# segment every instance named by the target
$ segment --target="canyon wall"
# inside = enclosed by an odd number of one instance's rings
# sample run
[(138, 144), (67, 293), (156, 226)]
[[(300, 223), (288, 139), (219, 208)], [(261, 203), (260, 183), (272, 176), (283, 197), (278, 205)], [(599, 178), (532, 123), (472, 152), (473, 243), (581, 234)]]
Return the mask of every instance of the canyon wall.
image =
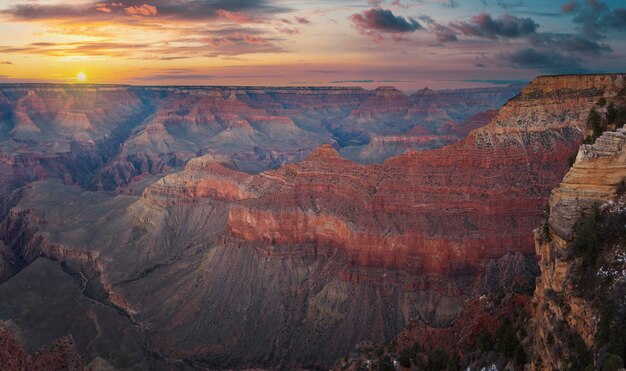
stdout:
[[(355, 160), (379, 161), (410, 148), (432, 148), (453, 142), (465, 136), (474, 126), (481, 113), (498, 108), (519, 90), (520, 86), (437, 92), (430, 91), (435, 99), (425, 100), (420, 94), (408, 95), (394, 89), (365, 90), (360, 88), (153, 87), (89, 85), (0, 84), (0, 97), (0, 190), (3, 194), (30, 181), (60, 176), (67, 182), (79, 183), (87, 188), (111, 190), (127, 184), (136, 176), (147, 174), (161, 174), (182, 167), (187, 160), (202, 154), (228, 155), (241, 170), (258, 171), (303, 159), (311, 150), (324, 143), (339, 143)], [(362, 152), (363, 147), (378, 147), (380, 140), (397, 143), (392, 147)]]
[[(536, 226), (550, 190), (559, 183), (568, 166), (566, 161), (577, 149), (584, 132), (588, 111), (601, 96), (614, 94), (621, 89), (621, 76), (588, 76), (571, 88), (557, 88), (563, 85), (568, 86), (567, 77), (541, 77), (524, 89), (521, 95), (509, 102), (487, 126), (476, 130), (460, 142), (438, 150), (406, 153), (378, 165), (359, 165), (342, 158), (332, 146), (324, 144), (303, 161), (252, 177), (231, 171), (220, 173), (221, 182), (212, 174), (192, 187), (205, 189), (204, 193), (239, 202), (229, 208), (228, 232), (235, 237), (268, 245), (294, 245), (305, 244), (332, 245), (345, 251), (353, 264), (373, 267), (398, 268), (415, 273), (426, 272), (453, 275), (479, 269), (484, 262), (511, 252), (530, 254), (534, 251), (531, 231)], [(172, 175), (149, 187), (144, 196), (148, 198), (168, 184), (173, 188), (186, 188), (180, 175)], [(244, 190), (253, 186), (255, 191)]]
[[(539, 77), (494, 115), (486, 114), (490, 123), (469, 133), (466, 138), (442, 148), (428, 151), (409, 151), (379, 163), (356, 163), (339, 155), (349, 147), (368, 145), (370, 136), (392, 138), (463, 133), (463, 123), (476, 122), (482, 107), (470, 102), (501, 96), (499, 92), (433, 92), (427, 90), (408, 96), (389, 87), (370, 91), (357, 89), (205, 88), (126, 88), (140, 98), (141, 121), (127, 125), (102, 162), (78, 161), (92, 166), (86, 183), (65, 179), (37, 180), (22, 188), (0, 228), (5, 248), (20, 259), (16, 270), (32, 267), (40, 256), (59, 261), (66, 271), (83, 281), (81, 294), (124, 316), (114, 322), (118, 333), (138, 334), (143, 341), (131, 343), (139, 362), (154, 362), (169, 368), (326, 367), (364, 342), (384, 343), (416, 321), (436, 327), (468, 323), (458, 317), (470, 298), (494, 292), (503, 287), (523, 286), (533, 281), (536, 264), (532, 231), (539, 223), (551, 189), (559, 183), (583, 137), (590, 108), (600, 99), (623, 95), (623, 75), (589, 75), (571, 83), (571, 77)], [(36, 325), (20, 312), (6, 310), (1, 319)], [(72, 329), (75, 340), (93, 333), (91, 327)], [(4, 288), (19, 276), (3, 268)], [(87, 354), (86, 364), (107, 353), (102, 348)], [(86, 120), (70, 114), (78, 129), (85, 126)], [(158, 180), (138, 174), (170, 173)], [(2, 253), (3, 265), (15, 256)], [(453, 103), (460, 95), (469, 99), (462, 104)], [(8, 288), (6, 298), (15, 297)]]
[(544, 227), (535, 231), (535, 241), (537, 253), (541, 258), (540, 264), (541, 274), (537, 282), (533, 302), (534, 307), (530, 327), (529, 346), (532, 352), (531, 369), (548, 369), (583, 368), (589, 365), (599, 368), (607, 361), (609, 355), (623, 359), (625, 344), (611, 334), (611, 329), (622, 333), (625, 304), (624, 299), (626, 268), (625, 234), (623, 230), (626, 172), (626, 129), (606, 132), (592, 144), (581, 146), (574, 164), (561, 183), (550, 195), (550, 216)]

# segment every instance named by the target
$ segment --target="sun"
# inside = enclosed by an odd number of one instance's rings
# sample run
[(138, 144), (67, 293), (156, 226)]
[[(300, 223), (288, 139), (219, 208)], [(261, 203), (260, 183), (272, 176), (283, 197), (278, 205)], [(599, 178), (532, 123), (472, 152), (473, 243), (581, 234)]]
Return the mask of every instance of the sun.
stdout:
[(76, 77), (78, 82), (86, 82), (87, 80), (87, 75), (83, 72), (79, 72)]

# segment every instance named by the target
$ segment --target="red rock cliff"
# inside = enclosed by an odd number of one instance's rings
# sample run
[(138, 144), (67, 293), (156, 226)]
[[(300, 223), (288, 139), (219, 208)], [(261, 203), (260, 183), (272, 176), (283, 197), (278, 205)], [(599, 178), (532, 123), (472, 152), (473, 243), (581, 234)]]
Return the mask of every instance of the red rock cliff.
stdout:
[(484, 260), (501, 257), (508, 252), (534, 253), (532, 230), (536, 226), (551, 189), (557, 185), (567, 170), (567, 158), (574, 153), (580, 142), (589, 110), (600, 97), (618, 94), (623, 88), (623, 75), (596, 75), (579, 77), (572, 83), (572, 77), (540, 77), (523, 90), (522, 94), (510, 101), (488, 125), (472, 132), (465, 140), (439, 150), (408, 153), (391, 159), (380, 165), (358, 165), (340, 157), (331, 145), (322, 146), (302, 162), (264, 173), (245, 181), (261, 185), (255, 193), (232, 192), (233, 184), (241, 180), (241, 175), (231, 174), (232, 180), (204, 182), (203, 187), (213, 187), (214, 191), (204, 191), (205, 195), (230, 194), (234, 202), (229, 211), (228, 229), (233, 236), (269, 246), (275, 244), (285, 245), (306, 244), (334, 246), (345, 251), (355, 265), (396, 268), (416, 273), (426, 272), (456, 274), (479, 268)]

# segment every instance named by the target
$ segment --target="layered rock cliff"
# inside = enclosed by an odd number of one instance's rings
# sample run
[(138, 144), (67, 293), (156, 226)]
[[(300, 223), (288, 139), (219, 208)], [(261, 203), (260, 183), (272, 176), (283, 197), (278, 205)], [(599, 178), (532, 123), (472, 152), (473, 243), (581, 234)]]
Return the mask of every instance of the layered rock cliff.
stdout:
[[(551, 193), (549, 218), (543, 228), (535, 230), (535, 241), (537, 253), (541, 258), (540, 264), (541, 274), (537, 282), (533, 302), (534, 306), (528, 341), (532, 354), (531, 369), (581, 369), (587, 367), (594, 369), (614, 370), (619, 363), (623, 366), (626, 350), (626, 343), (622, 334), (626, 317), (626, 234), (624, 226), (626, 212), (624, 208), (626, 184), (626, 129), (619, 129), (614, 132), (608, 131), (598, 138), (594, 144), (581, 146), (574, 164), (560, 185)], [(623, 94), (619, 98), (623, 104)]]
[[(428, 90), (411, 97), (389, 88), (370, 92), (354, 88), (348, 94), (336, 89), (138, 88), (152, 115), (133, 127), (104, 167), (98, 165), (90, 178), (97, 184), (129, 184), (138, 191), (121, 194), (91, 191), (55, 180), (35, 181), (24, 187), (0, 228), (5, 246), (30, 269), (41, 255), (60, 262), (64, 269), (82, 280), (83, 294), (124, 316), (126, 322), (114, 317), (116, 333), (128, 334), (130, 349), (137, 349), (136, 333), (142, 340), (135, 360), (112, 358), (111, 364), (150, 364), (156, 357), (172, 367), (219, 368), (267, 367), (272, 368), (325, 367), (363, 342), (382, 343), (394, 338), (412, 322), (437, 327), (457, 324), (453, 334), (473, 327), (459, 315), (470, 297), (491, 293), (504, 286), (523, 286), (533, 280), (535, 263), (531, 230), (538, 224), (550, 190), (560, 182), (568, 167), (567, 160), (582, 140), (589, 109), (602, 97), (618, 96), (623, 87), (623, 76), (593, 75), (569, 87), (569, 77), (541, 77), (528, 86), (487, 124), (459, 142), (434, 151), (410, 151), (379, 164), (363, 165), (341, 157), (336, 148), (362, 144), (364, 132), (385, 137), (430, 132), (429, 126), (411, 124), (421, 104), (429, 103), (429, 116), (444, 117), (434, 107), (436, 94)], [(7, 309), (4, 316), (25, 326), (41, 328), (24, 313)], [(135, 176), (145, 171), (171, 171), (186, 162), (185, 168), (155, 181)], [(109, 354), (107, 344), (93, 341), (101, 347), (85, 354), (87, 363)], [(11, 289), (19, 274), (3, 283), (6, 298), (19, 298), (20, 284)], [(240, 171), (271, 167), (301, 157), (305, 159), (256, 174)], [(275, 140), (285, 145), (281, 151), (267, 149), (275, 133), (283, 133)], [(469, 111), (460, 107), (454, 119), (450, 108), (447, 115), (459, 122)], [(93, 340), (90, 325), (75, 332)], [(338, 127), (328, 119), (341, 116), (345, 125)], [(321, 145), (320, 135), (332, 137), (331, 144)], [(86, 314), (77, 313), (85, 320), (93, 319), (86, 305)], [(11, 254), (2, 254), (3, 261), (12, 262)], [(394, 102), (394, 107), (384, 106), (386, 98)], [(318, 147), (311, 153), (305, 149), (309, 144)], [(223, 142), (239, 150), (218, 147)]]
[[(567, 77), (540, 77), (502, 109), (489, 125), (475, 131), (459, 143), (434, 151), (409, 153), (391, 159), (380, 165), (361, 166), (341, 158), (331, 145), (322, 146), (301, 162), (247, 178), (244, 183), (260, 187), (253, 193), (231, 192), (232, 185), (242, 183), (244, 176), (231, 172), (221, 175), (223, 181), (207, 181), (204, 186), (213, 188), (213, 194), (230, 193), (232, 201), (242, 201), (230, 207), (228, 225), (230, 234), (236, 237), (269, 245), (311, 244), (336, 246), (346, 252), (353, 264), (374, 267), (398, 268), (411, 272), (428, 272), (453, 275), (479, 269), (484, 261), (517, 251), (529, 254), (534, 252), (531, 231), (537, 223), (549, 192), (561, 179), (567, 168), (567, 158), (574, 153), (580, 142), (589, 110), (601, 96), (614, 94), (621, 89), (622, 76), (588, 76), (572, 88), (558, 88), (567, 84)], [(164, 178), (163, 183), (175, 184), (179, 175)], [(185, 188), (179, 178), (176, 187)], [(149, 188), (145, 197), (156, 192)]]

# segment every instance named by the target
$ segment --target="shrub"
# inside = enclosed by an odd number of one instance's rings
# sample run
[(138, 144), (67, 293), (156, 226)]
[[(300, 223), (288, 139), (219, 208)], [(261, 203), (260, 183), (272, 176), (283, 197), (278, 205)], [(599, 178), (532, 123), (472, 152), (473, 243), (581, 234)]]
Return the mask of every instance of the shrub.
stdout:
[(601, 247), (606, 237), (604, 229), (602, 226), (602, 218), (600, 212), (597, 207), (594, 207), (594, 213), (584, 217), (579, 221), (575, 227), (575, 236), (573, 242), (573, 248), (577, 257), (582, 258), (582, 269), (585, 269), (594, 265), (596, 261)]
[(576, 370), (581, 370), (593, 363), (593, 359), (592, 354), (588, 348), (583, 340), (578, 333), (572, 331), (567, 338), (567, 345), (570, 351), (568, 359), (567, 358), (568, 369), (573, 371)]
[(414, 342), (410, 349), (410, 355), (412, 359), (415, 359), (420, 352), (421, 352), (421, 348), (418, 342)]
[(491, 335), (486, 331), (483, 331), (477, 335), (477, 344), (479, 349), (483, 352), (487, 352), (492, 350), (493, 348), (493, 340)]
[(444, 350), (440, 349), (436, 349), (431, 355), (429, 359), (429, 370), (435, 371), (446, 370), (450, 361), (448, 353)]
[(604, 364), (602, 370), (605, 371), (616, 371), (620, 369), (624, 368), (624, 363), (623, 359), (619, 356), (612, 354), (611, 354), (605, 359)]
[(608, 123), (615, 123), (616, 119), (617, 119), (618, 111), (614, 104), (615, 103), (610, 103), (608, 107), (607, 108), (607, 119)]
[(395, 371), (395, 369), (390, 357), (387, 355), (378, 361), (378, 370), (383, 371)]
[(589, 135), (583, 139), (582, 143), (585, 144), (592, 144), (596, 141), (595, 140), (591, 135)]
[(517, 346), (519, 346), (519, 342), (515, 334), (515, 330), (508, 319), (505, 319), (499, 328), (495, 331), (495, 351), (504, 355), (508, 357), (512, 357), (514, 351)]
[(573, 166), (576, 160), (577, 154), (572, 154), (568, 159), (568, 164), (570, 168)]
[(592, 134), (595, 138), (599, 137), (602, 133), (601, 120), (601, 118), (597, 111), (593, 108), (592, 108), (589, 114), (589, 116), (587, 122), (587, 127), (592, 130)]
[(410, 367), (411, 365), (411, 351), (407, 348), (401, 352), (401, 353), (397, 361), (401, 364), (400, 365), (406, 368)]
[(527, 354), (523, 347), (519, 343), (518, 346), (515, 348), (513, 358), (516, 364), (521, 366), (526, 364), (527, 360)]

